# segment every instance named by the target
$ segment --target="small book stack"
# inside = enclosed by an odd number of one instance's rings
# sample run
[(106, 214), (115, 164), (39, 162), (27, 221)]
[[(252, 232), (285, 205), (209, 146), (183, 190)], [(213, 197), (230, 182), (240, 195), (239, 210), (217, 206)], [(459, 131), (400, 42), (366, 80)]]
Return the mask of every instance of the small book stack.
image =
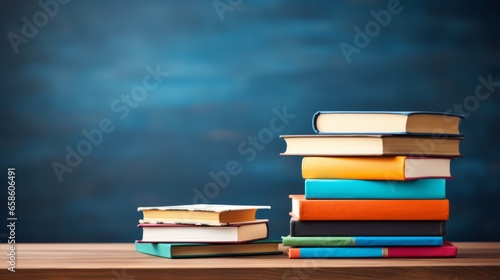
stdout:
[(139, 222), (138, 227), (143, 229), (143, 239), (135, 242), (136, 251), (151, 255), (169, 258), (183, 258), (229, 256), (281, 254), (278, 241), (265, 240), (268, 236), (268, 220), (262, 220), (256, 219), (256, 210), (261, 209), (270, 209), (269, 206), (214, 205), (205, 204), (155, 207), (139, 207), (138, 211), (143, 212), (143, 218)]
[(453, 157), (460, 156), (459, 146), (462, 136), (458, 130), (462, 115), (433, 112), (317, 112), (313, 118), (314, 135), (282, 135), (288, 147), (282, 155), (303, 155), (302, 175), (305, 180), (305, 195), (290, 195), (292, 205), (290, 235), (283, 238), (283, 245), (291, 247), (288, 251), (289, 258), (375, 258), (398, 257), (455, 257), (458, 249), (451, 243), (443, 240), (445, 233), (445, 224), (449, 216), (449, 202), (446, 198), (445, 179), (451, 177), (450, 162)]

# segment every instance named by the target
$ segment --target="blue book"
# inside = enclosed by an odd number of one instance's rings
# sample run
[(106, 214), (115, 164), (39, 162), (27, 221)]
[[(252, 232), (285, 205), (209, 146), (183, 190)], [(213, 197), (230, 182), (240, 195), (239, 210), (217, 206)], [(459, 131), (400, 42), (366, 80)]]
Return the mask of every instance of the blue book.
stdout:
[(305, 198), (308, 199), (445, 199), (445, 179), (425, 179), (405, 181), (385, 181), (363, 180), (327, 179), (305, 179)]
[(282, 238), (282, 242), (284, 246), (301, 247), (362, 247), (385, 246), (443, 246), (443, 236), (358, 236), (354, 237), (336, 236), (287, 236)]

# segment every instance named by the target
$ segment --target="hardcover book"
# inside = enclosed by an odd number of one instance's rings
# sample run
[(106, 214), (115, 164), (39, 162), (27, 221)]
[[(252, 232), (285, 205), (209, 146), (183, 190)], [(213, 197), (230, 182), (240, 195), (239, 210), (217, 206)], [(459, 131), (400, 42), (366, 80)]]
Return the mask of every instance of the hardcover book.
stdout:
[(138, 227), (143, 229), (143, 242), (190, 242), (213, 243), (240, 243), (268, 238), (268, 227), (267, 222), (260, 222), (238, 224), (234, 224), (226, 226), (210, 226), (179, 224), (139, 224)]
[(443, 246), (443, 236), (358, 236), (354, 237), (340, 236), (313, 236), (299, 237), (287, 236), (282, 238), (283, 245), (297, 247), (362, 247), (385, 246)]
[(227, 225), (233, 223), (239, 223), (252, 221), (256, 220), (255, 216), (258, 209), (270, 209), (270, 206), (254, 206), (232, 205), (202, 204), (195, 204), (191, 205), (168, 206), (154, 207), (139, 207), (137, 210), (143, 212), (144, 217), (139, 223), (183, 223), (190, 224), (213, 225)]
[(265, 240), (267, 241), (258, 241), (250, 243), (234, 244), (217, 244), (195, 243), (153, 243), (137, 241), (135, 243), (136, 251), (142, 253), (165, 258), (184, 258), (207, 257), (241, 256), (258, 255), (283, 254), (283, 252), (279, 250), (280, 241)]
[(425, 200), (306, 200), (303, 195), (290, 195), (292, 202), (292, 210), (291, 215), (300, 220), (408, 220), (448, 220), (449, 212), (449, 203), (447, 199)]
[(375, 180), (410, 180), (424, 178), (447, 178), (451, 177), (450, 166), (451, 158), (445, 158), (411, 157), (404, 156), (397, 156), (393, 157), (304, 157), (302, 161), (302, 175), (304, 179), (352, 179)]
[(423, 257), (431, 258), (438, 257), (456, 257), (457, 253), (457, 248), (451, 242), (445, 242), (443, 246), (425, 247), (314, 247), (290, 248), (288, 251), (289, 258), (401, 258), (410, 257), (408, 258)]
[(305, 199), (445, 199), (445, 179), (425, 179), (409, 181), (384, 181), (360, 180), (325, 179), (305, 179)]
[(286, 151), (280, 155), (313, 156), (388, 156), (411, 155), (425, 156), (446, 157), (451, 157), (460, 156), (459, 145), (461, 137), (444, 137), (437, 138), (431, 135), (427, 136), (406, 136), (384, 135), (345, 135), (317, 134), (315, 135), (283, 135), (279, 137), (284, 139), (287, 145)]
[(408, 111), (404, 112), (390, 111), (319, 111), (313, 115), (313, 130), (317, 133), (388, 133), (396, 134), (419, 133), (429, 134), (436, 133), (452, 135), (456, 135), (460, 134), (459, 129), (460, 120), (464, 117), (463, 115), (441, 112), (419, 111)]
[(292, 237), (301, 236), (443, 236), (446, 234), (445, 221), (300, 221), (292, 217), (290, 223), (290, 234)]

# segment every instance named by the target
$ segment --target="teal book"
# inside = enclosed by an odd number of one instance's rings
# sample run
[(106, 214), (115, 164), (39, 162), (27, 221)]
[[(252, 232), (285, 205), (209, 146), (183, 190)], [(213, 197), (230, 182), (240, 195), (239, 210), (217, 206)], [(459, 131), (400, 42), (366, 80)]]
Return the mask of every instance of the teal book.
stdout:
[(257, 241), (249, 243), (227, 244), (190, 243), (153, 243), (137, 241), (135, 243), (135, 248), (137, 252), (160, 257), (169, 258), (189, 258), (212, 257), (237, 256), (262, 255), (281, 254), (284, 253), (279, 250), (279, 244), (282, 242), (270, 240), (266, 240), (262, 241)]
[(323, 258), (412, 258), (423, 257), (427, 258), (446, 257), (456, 257), (458, 248), (449, 242), (444, 242), (443, 246), (397, 246), (393, 247), (389, 246), (385, 247), (299, 247), (293, 247), (288, 250), (289, 258), (296, 259)]
[(287, 236), (282, 238), (282, 242), (284, 246), (301, 247), (362, 247), (385, 246), (443, 246), (443, 236), (362, 236), (352, 237), (330, 236), (309, 236), (297, 237)]
[(305, 179), (305, 198), (308, 199), (445, 199), (445, 179), (426, 179), (403, 181), (386, 181), (364, 180), (330, 179)]

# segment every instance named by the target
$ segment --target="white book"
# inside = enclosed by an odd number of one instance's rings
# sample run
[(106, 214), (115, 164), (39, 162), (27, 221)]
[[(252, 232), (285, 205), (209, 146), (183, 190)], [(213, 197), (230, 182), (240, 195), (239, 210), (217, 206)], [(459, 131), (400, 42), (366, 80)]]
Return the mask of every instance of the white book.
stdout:
[(206, 226), (182, 224), (139, 224), (138, 227), (143, 229), (143, 235), (142, 242), (185, 242), (189, 243), (193, 242), (200, 243), (238, 243), (264, 239), (268, 238), (268, 228), (266, 220), (262, 221), (257, 221), (252, 223), (234, 224), (226, 226)]

